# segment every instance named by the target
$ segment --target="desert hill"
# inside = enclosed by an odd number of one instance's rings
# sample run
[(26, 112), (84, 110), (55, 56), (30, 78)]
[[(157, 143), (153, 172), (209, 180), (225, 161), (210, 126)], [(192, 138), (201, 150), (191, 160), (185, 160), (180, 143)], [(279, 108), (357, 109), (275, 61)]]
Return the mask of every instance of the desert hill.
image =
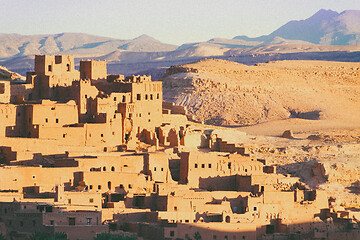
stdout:
[(299, 119), (315, 121), (336, 121), (360, 124), (360, 114), (357, 110), (360, 105), (360, 63), (325, 62), (317, 61), (282, 61), (265, 63), (249, 66), (229, 61), (209, 59), (190, 64), (170, 67), (162, 78), (164, 89), (164, 99), (187, 107), (190, 113), (207, 124), (241, 126), (270, 122), (286, 119)]
[(0, 66), (0, 80), (21, 80), (21, 81), (25, 80), (25, 77), (20, 75), (20, 74), (13, 72), (7, 69), (6, 67)]

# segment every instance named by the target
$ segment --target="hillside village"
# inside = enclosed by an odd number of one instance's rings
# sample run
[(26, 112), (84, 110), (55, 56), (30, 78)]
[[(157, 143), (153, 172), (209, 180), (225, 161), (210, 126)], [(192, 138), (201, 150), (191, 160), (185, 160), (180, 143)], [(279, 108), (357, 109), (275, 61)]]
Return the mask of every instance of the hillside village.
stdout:
[(339, 239), (356, 239), (360, 237), (359, 224), (360, 212), (336, 208), (326, 192), (318, 189), (310, 189), (293, 176), (278, 173), (276, 166), (254, 156), (247, 147), (228, 142), (220, 137), (221, 129), (209, 128), (189, 115), (184, 107), (163, 101), (163, 87), (161, 81), (152, 81), (150, 76), (138, 76), (108, 75), (106, 61), (81, 60), (79, 71), (75, 70), (74, 57), (62, 55), (35, 55), (35, 71), (26, 73), (26, 82), (14, 81), (0, 81), (0, 176), (0, 233), (10, 239), (26, 239), (37, 231), (53, 234), (61, 232), (66, 234), (68, 239), (92, 239), (102, 233), (136, 236), (140, 239)]

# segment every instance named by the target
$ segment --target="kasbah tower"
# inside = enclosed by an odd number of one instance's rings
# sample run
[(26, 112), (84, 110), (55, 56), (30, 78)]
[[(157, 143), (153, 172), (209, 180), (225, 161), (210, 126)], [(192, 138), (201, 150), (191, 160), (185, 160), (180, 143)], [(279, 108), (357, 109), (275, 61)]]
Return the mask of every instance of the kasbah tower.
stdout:
[(108, 75), (106, 61), (81, 60), (79, 71), (75, 70), (74, 56), (35, 55), (35, 72), (27, 72), (26, 82), (0, 81), (0, 233), (8, 239), (28, 239), (40, 232), (48, 236), (61, 235), (68, 239), (94, 239), (102, 234), (108, 236), (121, 236), (125, 239), (204, 239), (351, 239), (359, 239), (359, 230), (350, 230), (351, 212), (345, 211), (339, 212), (331, 208), (326, 193), (320, 190), (310, 190), (300, 183), (298, 178), (278, 174), (275, 166), (253, 156), (246, 147), (226, 141), (219, 136), (220, 129), (212, 129), (195, 120), (183, 107), (163, 101), (162, 81), (152, 81), (150, 76), (138, 76)]

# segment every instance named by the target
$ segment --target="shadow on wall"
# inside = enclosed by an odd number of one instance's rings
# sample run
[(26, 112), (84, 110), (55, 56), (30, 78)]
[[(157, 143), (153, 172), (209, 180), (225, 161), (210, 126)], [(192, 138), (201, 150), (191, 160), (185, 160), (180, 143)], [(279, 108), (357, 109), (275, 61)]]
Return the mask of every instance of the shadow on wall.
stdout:
[(231, 175), (233, 176), (219, 176), (215, 177), (199, 178), (199, 188), (208, 190), (209, 191), (237, 191), (236, 187), (237, 183), (236, 179), (236, 175)]

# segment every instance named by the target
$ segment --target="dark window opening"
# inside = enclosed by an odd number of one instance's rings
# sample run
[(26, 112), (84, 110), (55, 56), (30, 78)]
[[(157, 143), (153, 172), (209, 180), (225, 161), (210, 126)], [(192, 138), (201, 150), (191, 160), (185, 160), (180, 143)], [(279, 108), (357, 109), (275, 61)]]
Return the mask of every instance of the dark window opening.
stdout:
[(122, 102), (125, 102), (126, 101), (126, 97), (124, 95), (122, 98)]
[(111, 168), (111, 171), (115, 171), (115, 167), (113, 165)]
[(56, 122), (57, 123), (59, 123), (59, 119), (57, 117)]
[(121, 189), (125, 189), (124, 188), (123, 184), (120, 184), (119, 188)]
[(69, 217), (69, 225), (75, 225), (75, 218), (73, 217)]
[(208, 167), (211, 168), (212, 167), (211, 164), (208, 164)]
[(157, 95), (157, 99), (159, 99), (159, 92)]
[(231, 163), (228, 163), (228, 169), (231, 169)]
[(93, 185), (90, 185), (89, 188), (92, 189), (93, 189)]
[(116, 99), (118, 98), (114, 97), (114, 101), (118, 100)]
[(195, 164), (195, 168), (199, 167), (198, 166), (198, 164)]
[(161, 172), (162, 171), (165, 169), (161, 168)]
[(98, 190), (101, 190), (101, 185), (98, 185)]
[(156, 167), (154, 167), (154, 171), (156, 171)]
[(108, 188), (110, 191), (111, 187), (111, 181), (108, 181)]
[(50, 71), (51, 73), (52, 69), (52, 65), (48, 65), (48, 71)]
[(141, 94), (137, 94), (137, 100), (141, 100)]
[(170, 236), (173, 237), (174, 235), (174, 231), (170, 231)]
[(104, 165), (103, 170), (104, 171), (106, 171), (106, 167)]
[(204, 168), (205, 168), (205, 164), (202, 164), (201, 167)]
[(46, 124), (48, 122), (48, 118), (46, 118), (45, 120)]
[(146, 93), (145, 97), (145, 100), (148, 100), (148, 95)]
[(67, 64), (66, 66), (68, 73), (70, 70), (70, 64)]
[(86, 93), (85, 96), (86, 99), (88, 97)]
[(129, 189), (132, 189), (132, 184), (130, 184), (128, 185)]
[(255, 210), (253, 211), (257, 211), (257, 207), (252, 208)]
[(150, 100), (153, 100), (153, 96), (154, 95), (150, 94)]

